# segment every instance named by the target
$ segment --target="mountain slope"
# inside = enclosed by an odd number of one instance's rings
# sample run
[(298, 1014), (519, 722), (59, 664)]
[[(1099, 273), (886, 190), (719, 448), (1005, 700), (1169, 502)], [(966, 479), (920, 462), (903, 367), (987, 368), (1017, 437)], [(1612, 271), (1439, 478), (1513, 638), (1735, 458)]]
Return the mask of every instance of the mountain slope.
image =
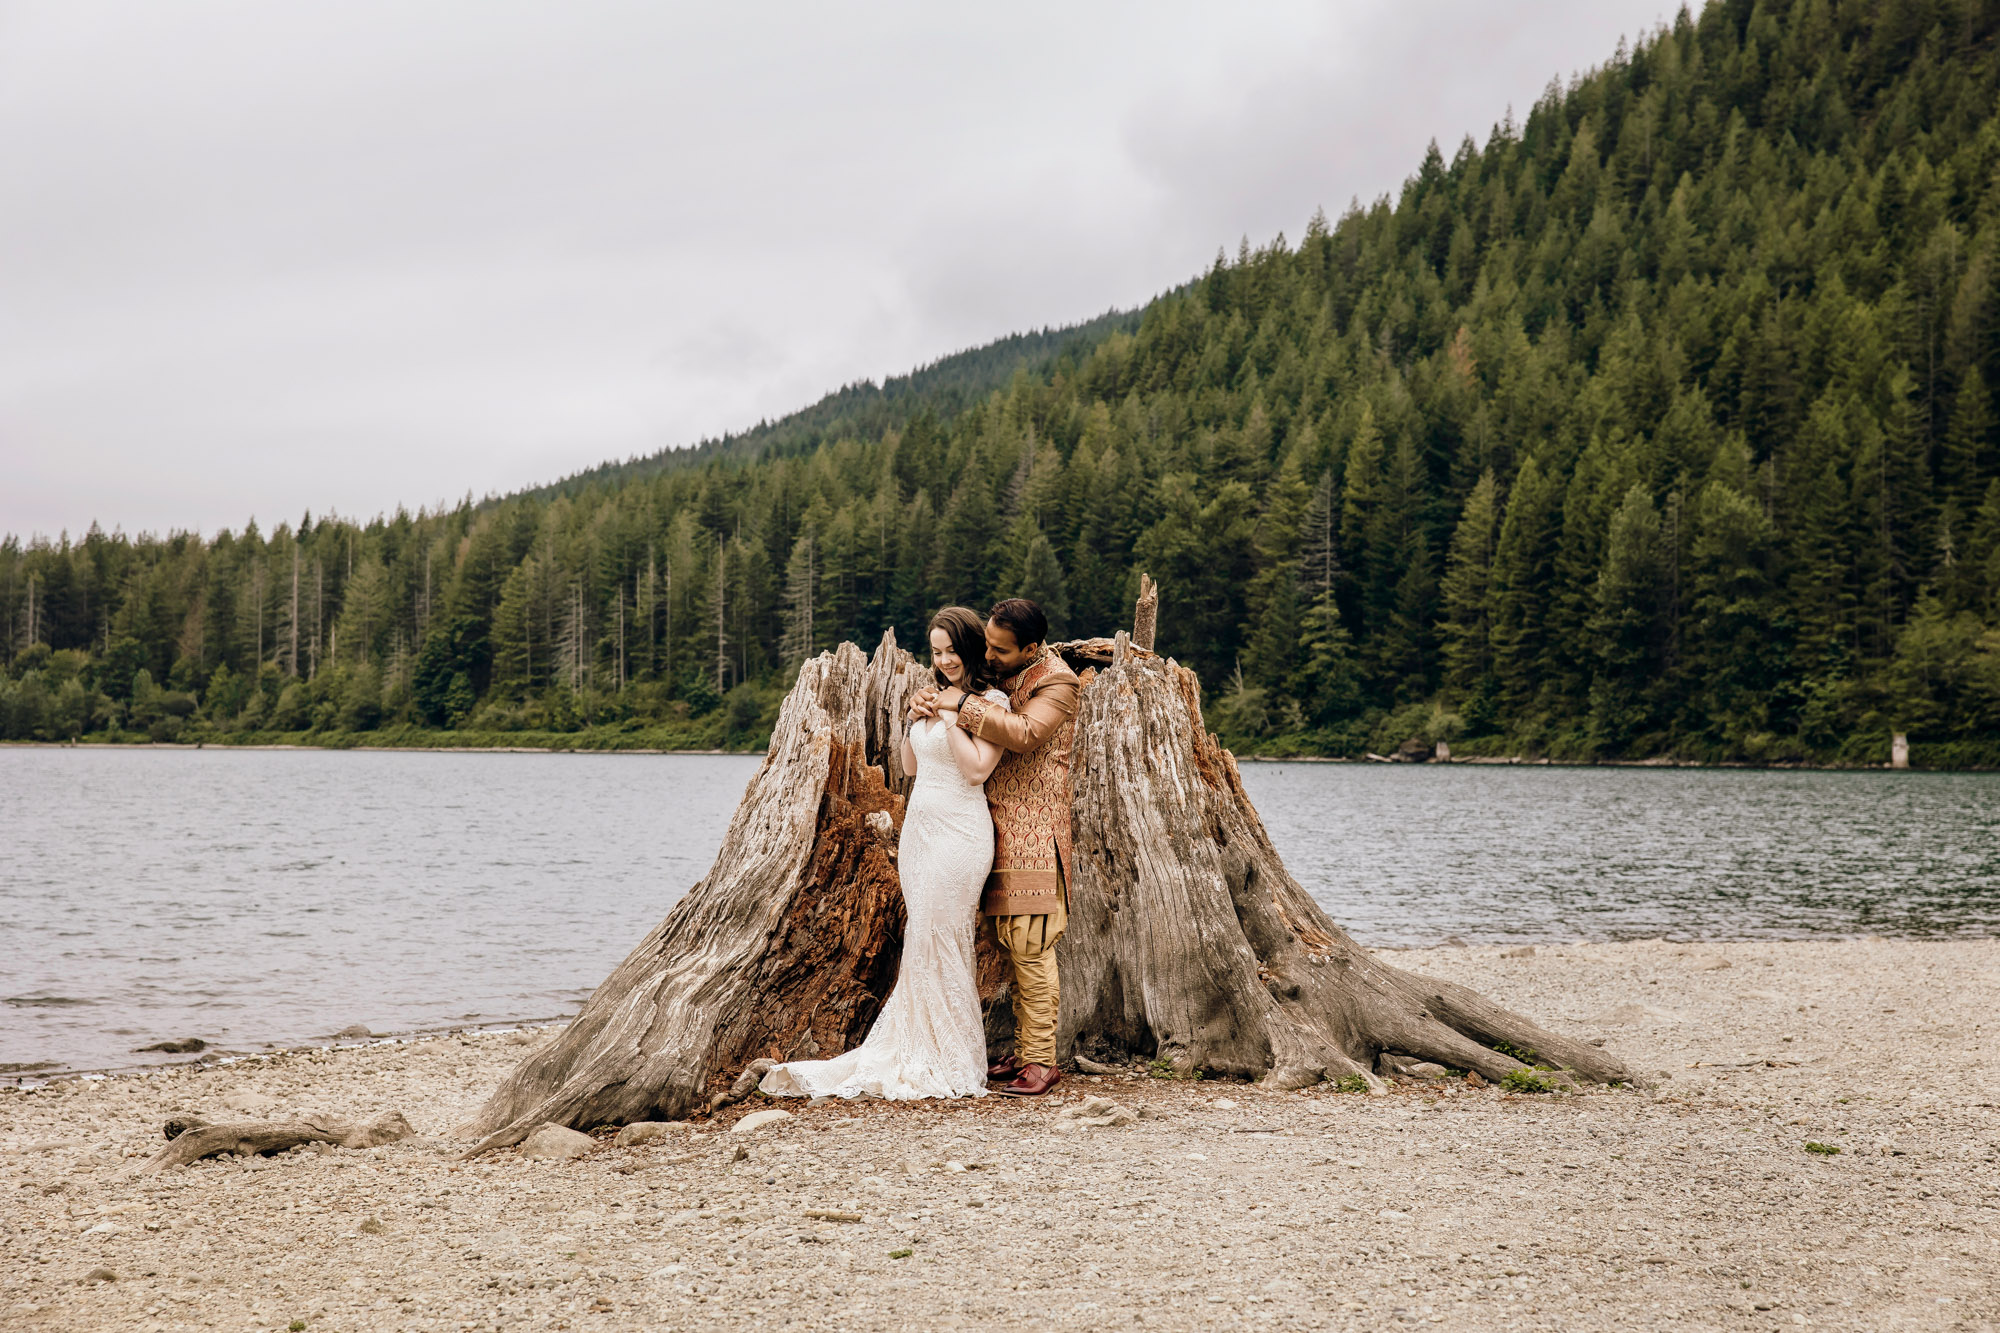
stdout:
[(1038, 375), (1062, 353), (1084, 351), (1116, 330), (1133, 331), (1140, 321), (1137, 312), (1112, 311), (1080, 324), (1013, 335), (942, 358), (902, 375), (845, 386), (806, 408), (740, 432), (621, 463), (606, 463), (522, 494), (529, 499), (572, 495), (594, 486), (623, 484), (671, 469), (722, 459), (742, 461), (798, 455), (840, 439), (873, 439), (903, 428), (916, 414), (949, 418), (1008, 384), (1016, 374)]

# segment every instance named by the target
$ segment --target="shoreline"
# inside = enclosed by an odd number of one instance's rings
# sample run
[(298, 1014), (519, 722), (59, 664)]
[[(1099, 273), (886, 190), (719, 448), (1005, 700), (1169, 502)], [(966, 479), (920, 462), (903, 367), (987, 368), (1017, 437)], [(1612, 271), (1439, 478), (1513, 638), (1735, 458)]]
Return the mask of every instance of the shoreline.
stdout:
[(294, 1043), (274, 1043), (254, 1051), (210, 1045), (199, 1052), (131, 1052), (158, 1055), (155, 1061), (91, 1067), (68, 1066), (55, 1061), (53, 1067), (36, 1070), (19, 1066), (0, 1074), (0, 1091), (26, 1091), (53, 1084), (151, 1078), (172, 1070), (214, 1070), (245, 1063), (330, 1052), (415, 1044), (424, 1041), (541, 1031), (561, 1027), (573, 1021), (573, 1015), (496, 1021), (478, 1024), (451, 1024), (354, 1035), (336, 1035)]
[[(1731, 771), (1968, 774), (2000, 772), (2000, 768), (1979, 765), (1951, 768), (1933, 768), (1914, 763), (1903, 770), (1888, 764), (1813, 763), (1801, 761), (1756, 762), (1733, 760), (1708, 761), (1666, 757), (1637, 759), (1562, 760), (1527, 756), (1454, 756), (1446, 760), (1356, 759), (1348, 756), (1239, 754), (1231, 751), (1238, 763), (1344, 764), (1434, 768), (1464, 767), (1706, 769)], [(130, 741), (9, 741), (0, 741), (0, 751), (14, 749), (272, 752), (608, 755), (762, 757), (767, 751), (687, 748), (566, 746), (402, 745)]]
[[(507, 1071), (542, 1048), (548, 1034), (483, 1032), (290, 1053), (218, 1066), (0, 1091), (0, 1174), (14, 1213), (0, 1224), (13, 1262), (0, 1266), (0, 1325), (50, 1331), (319, 1327), (339, 1330), (577, 1328), (888, 1330), (905, 1328), (1374, 1329), (1406, 1322), (1469, 1330), (1502, 1327), (1992, 1328), (2000, 1324), (2000, 1023), (2000, 940), (1548, 945), (1525, 957), (1498, 945), (1397, 952), (1396, 965), (1474, 988), (1564, 1034), (1604, 1040), (1652, 1090), (1594, 1088), (1557, 1097), (1408, 1079), (1375, 1096), (1154, 1078), (1129, 1063), (1104, 1076), (1071, 1075), (1046, 1101), (748, 1103), (628, 1147), (599, 1132), (570, 1160), (500, 1150), (466, 1162), (460, 1129)], [(229, 1124), (327, 1114), (358, 1120), (395, 1110), (416, 1134), (376, 1149), (315, 1146), (141, 1174), (168, 1118), (191, 1113)], [(1076, 1118), (1097, 1095), (1143, 1114), (1135, 1122), (1092, 1129)], [(773, 1123), (736, 1129), (757, 1108), (788, 1113)]]
[[(556, 1028), (573, 1021), (573, 1015), (501, 1019), (480, 1023), (450, 1023), (349, 1035), (340, 1034), (288, 1043), (270, 1043), (252, 1051), (211, 1044), (199, 1052), (130, 1052), (153, 1055), (157, 1058), (102, 1066), (71, 1066), (58, 1061), (43, 1069), (0, 1067), (0, 1091), (21, 1090), (58, 1083), (89, 1082), (152, 1077), (164, 1071), (214, 1069), (241, 1063), (324, 1052)], [(1454, 936), (1442, 941), (1418, 944), (1356, 942), (1371, 953), (1396, 957), (1488, 950), (1586, 949), (1595, 947), (1664, 946), (1682, 950), (1708, 948), (1723, 949), (1769, 945), (1967, 944), (2000, 940), (2000, 936), (1974, 934), (1925, 936), (1827, 932), (1788, 937), (1678, 939), (1668, 936), (1649, 936), (1630, 939), (1488, 940), (1465, 941)]]
[(763, 757), (765, 750), (679, 749), (634, 747), (604, 748), (569, 746), (441, 746), (334, 744), (165, 742), (147, 741), (110, 741), (0, 741), (0, 748), (118, 750), (156, 750), (186, 752), (214, 750), (218, 752), (435, 753), (555, 754), (564, 755), (663, 755)]

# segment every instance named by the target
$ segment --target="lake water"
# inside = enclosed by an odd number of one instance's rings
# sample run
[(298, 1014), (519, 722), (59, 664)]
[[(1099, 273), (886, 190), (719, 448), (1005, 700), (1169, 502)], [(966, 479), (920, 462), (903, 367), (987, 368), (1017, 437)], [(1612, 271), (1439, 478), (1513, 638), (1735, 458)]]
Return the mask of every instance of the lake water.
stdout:
[[(354, 1024), (392, 1033), (566, 1016), (708, 868), (756, 757), (0, 748), (0, 1064), (108, 1068), (158, 1060), (133, 1048), (192, 1035), (235, 1051), (308, 1042)], [(1363, 943), (1382, 945), (1650, 937), (1723, 940), (1818, 934), (2000, 934), (2000, 775), (1244, 764), (1244, 780), (1290, 870)]]

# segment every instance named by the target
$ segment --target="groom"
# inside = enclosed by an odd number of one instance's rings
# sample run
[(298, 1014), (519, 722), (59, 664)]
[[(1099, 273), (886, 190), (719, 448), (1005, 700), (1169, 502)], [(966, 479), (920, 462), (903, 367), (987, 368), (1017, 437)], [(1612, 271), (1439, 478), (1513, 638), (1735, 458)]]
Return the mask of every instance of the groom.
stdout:
[(1059, 1008), (1059, 982), (1055, 947), (1066, 926), (1071, 802), (1070, 755), (1080, 683), (1066, 663), (1046, 648), (1047, 617), (1034, 601), (1012, 597), (995, 605), (985, 629), (989, 674), (1009, 696), (1012, 712), (956, 688), (921, 691), (911, 704), (912, 716), (931, 716), (941, 709), (958, 709), (958, 726), (1005, 751), (987, 782), (986, 791), (995, 826), (995, 858), (982, 900), (982, 914), (993, 918), (997, 937), (1012, 961), (1016, 1052), (989, 1067), (989, 1080), (1008, 1080), (998, 1093), (1039, 1097), (1060, 1082), (1055, 1041)]

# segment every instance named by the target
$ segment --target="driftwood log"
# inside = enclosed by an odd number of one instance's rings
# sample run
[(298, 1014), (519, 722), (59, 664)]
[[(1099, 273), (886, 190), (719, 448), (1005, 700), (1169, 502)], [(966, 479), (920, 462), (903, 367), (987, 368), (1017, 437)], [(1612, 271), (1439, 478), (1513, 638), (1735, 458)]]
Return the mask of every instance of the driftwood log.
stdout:
[(139, 1170), (145, 1175), (226, 1153), (244, 1156), (280, 1153), (312, 1142), (327, 1142), (351, 1148), (373, 1148), (411, 1137), (415, 1131), (400, 1113), (391, 1110), (361, 1123), (330, 1116), (314, 1116), (292, 1121), (250, 1122), (214, 1125), (169, 1122), (170, 1143)]
[[(1546, 1030), (1463, 987), (1390, 967), (1353, 942), (1285, 870), (1243, 788), (1234, 759), (1204, 727), (1193, 673), (1120, 636), (1056, 645), (1084, 679), (1073, 753), (1073, 851), (1071, 924), (1059, 948), (1062, 990), (1058, 1053), (1064, 1062), (1134, 1056), (1286, 1089), (1355, 1074), (1374, 1084), (1379, 1056), (1413, 1056), (1497, 1080), (1530, 1061), (1604, 1083), (1629, 1077), (1613, 1055)], [(512, 1144), (549, 1120), (579, 1128), (699, 1115), (747, 1094), (767, 1061), (832, 1055), (860, 1043), (894, 982), (903, 920), (894, 852), (909, 783), (897, 757), (908, 697), (929, 675), (888, 633), (871, 659), (850, 643), (805, 663), (711, 870), (606, 980), (557, 1039), (516, 1066), (466, 1129), (474, 1154)], [(996, 1052), (1012, 1030), (1001, 958), (982, 932), (980, 983)]]

